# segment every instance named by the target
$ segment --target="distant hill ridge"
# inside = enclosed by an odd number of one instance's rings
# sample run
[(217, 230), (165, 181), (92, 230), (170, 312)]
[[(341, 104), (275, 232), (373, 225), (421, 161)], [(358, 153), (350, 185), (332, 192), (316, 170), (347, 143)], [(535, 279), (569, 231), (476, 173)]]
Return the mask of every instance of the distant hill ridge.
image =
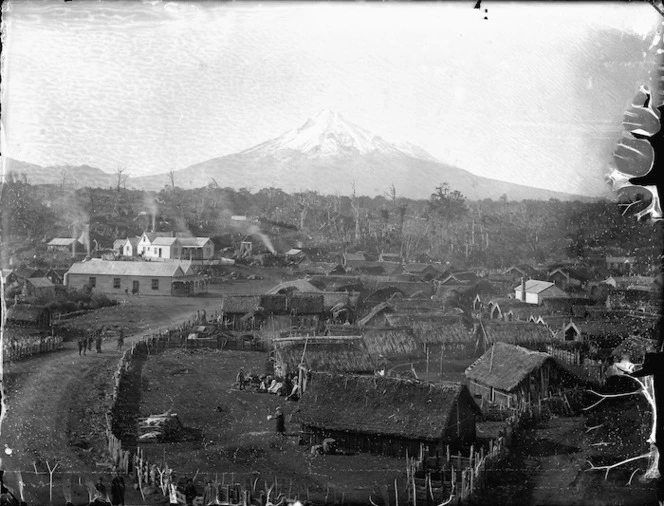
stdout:
[[(415, 199), (428, 199), (438, 183), (445, 182), (471, 200), (490, 198), (496, 200), (505, 194), (509, 200), (547, 200), (551, 199), (592, 201), (598, 198), (565, 193), (481, 177), (465, 170), (442, 163), (420, 147), (409, 143), (393, 144), (346, 120), (337, 112), (325, 110), (299, 127), (241, 152), (204, 161), (175, 172), (175, 185), (185, 189), (204, 187), (213, 182), (223, 187), (259, 189), (272, 186), (291, 192), (311, 190), (326, 194), (350, 195), (353, 185), (357, 194), (370, 196), (383, 195), (390, 185), (394, 184), (399, 195)], [(117, 176), (86, 165), (71, 167), (44, 167), (14, 160), (7, 160), (7, 169), (25, 173), (32, 183), (61, 184), (64, 170), (67, 182), (75, 181), (77, 186), (110, 187), (117, 185)], [(158, 191), (170, 184), (170, 176), (165, 173), (147, 176), (131, 177), (125, 182), (128, 188)]]

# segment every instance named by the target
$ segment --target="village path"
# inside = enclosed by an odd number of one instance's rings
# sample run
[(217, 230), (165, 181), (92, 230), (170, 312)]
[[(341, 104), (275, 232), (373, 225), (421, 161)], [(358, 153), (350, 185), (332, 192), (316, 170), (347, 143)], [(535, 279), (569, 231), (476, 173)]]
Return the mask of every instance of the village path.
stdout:
[[(103, 435), (105, 422), (103, 410), (115, 370), (122, 352), (116, 350), (116, 339), (112, 338), (104, 343), (102, 353), (96, 353), (94, 349), (85, 356), (79, 356), (76, 342), (65, 342), (62, 350), (33, 357), (23, 361), (5, 364), (3, 382), (5, 400), (4, 415), (0, 429), (0, 467), (6, 471), (5, 481), (14, 491), (19, 490), (19, 480), (24, 481), (27, 493), (31, 485), (36, 489), (48, 487), (48, 474), (35, 475), (35, 462), (40, 473), (46, 470), (46, 462), (53, 468), (58, 463), (56, 474), (71, 473), (74, 480), (87, 479), (104, 469), (84, 457), (81, 449), (72, 446), (71, 425), (80, 425), (80, 418), (87, 418), (88, 425), (97, 426), (96, 435)], [(112, 322), (133, 322), (128, 328), (139, 331), (125, 338), (125, 349), (146, 335), (170, 328), (192, 317), (199, 310), (212, 314), (219, 306), (219, 296), (211, 295), (210, 297), (157, 301), (155, 307), (150, 307), (151, 302), (134, 303), (129, 306), (121, 305), (94, 312), (88, 316), (90, 328)], [(103, 402), (90, 403), (96, 394)]]

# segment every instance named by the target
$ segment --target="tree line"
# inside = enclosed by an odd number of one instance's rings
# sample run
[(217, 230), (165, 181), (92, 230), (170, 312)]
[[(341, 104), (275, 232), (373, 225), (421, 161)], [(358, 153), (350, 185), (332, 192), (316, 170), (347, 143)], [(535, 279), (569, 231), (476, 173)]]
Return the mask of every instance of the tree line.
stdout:
[(427, 201), (401, 198), (395, 185), (388, 186), (383, 195), (371, 197), (357, 195), (350, 184), (348, 195), (326, 195), (310, 191), (289, 194), (278, 188), (271, 187), (252, 192), (245, 188), (233, 189), (212, 183), (202, 188), (186, 190), (172, 184), (157, 192), (126, 189), (120, 184), (110, 188), (72, 188), (65, 185), (31, 185), (26, 178), (9, 174), (2, 186), (0, 229), (3, 243), (14, 252), (40, 250), (51, 237), (77, 237), (88, 225), (95, 247), (110, 247), (114, 239), (140, 235), (144, 230), (188, 232), (193, 235), (216, 237), (247, 233), (233, 224), (232, 215), (243, 215), (256, 218), (263, 233), (289, 241), (371, 253), (392, 252), (412, 260), (425, 254), (433, 259), (471, 266), (501, 268), (523, 262), (540, 263), (552, 260), (584, 258), (595, 248), (612, 247), (653, 255), (661, 253), (661, 232), (659, 223), (634, 220), (638, 205), (629, 207), (607, 200), (590, 202), (534, 201), (511, 201), (507, 199), (470, 201), (444, 181), (436, 185)]

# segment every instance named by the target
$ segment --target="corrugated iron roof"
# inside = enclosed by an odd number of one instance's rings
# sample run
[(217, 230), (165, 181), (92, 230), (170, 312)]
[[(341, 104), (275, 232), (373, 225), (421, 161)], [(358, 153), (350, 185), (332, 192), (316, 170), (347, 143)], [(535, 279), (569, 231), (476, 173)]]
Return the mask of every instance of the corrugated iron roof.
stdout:
[(55, 238), (53, 239), (47, 243), (47, 246), (71, 246), (73, 242), (77, 241), (77, 239), (73, 238)]
[(139, 262), (109, 261), (93, 259), (89, 261), (74, 263), (69, 270), (67, 274), (108, 275), (148, 276), (159, 277), (179, 277), (184, 276), (183, 271), (178, 262)]

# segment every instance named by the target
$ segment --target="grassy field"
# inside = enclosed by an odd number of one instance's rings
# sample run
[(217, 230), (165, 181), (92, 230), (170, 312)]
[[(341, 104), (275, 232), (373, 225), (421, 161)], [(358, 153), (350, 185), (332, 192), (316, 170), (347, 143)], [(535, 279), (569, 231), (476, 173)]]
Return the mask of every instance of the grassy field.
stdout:
[[(239, 367), (244, 366), (246, 372), (263, 373), (267, 354), (258, 352), (195, 350), (172, 350), (150, 357), (143, 368), (141, 414), (146, 415), (171, 409), (177, 413), (184, 426), (201, 434), (200, 440), (187, 442), (142, 444), (145, 453), (156, 462), (166, 461), (179, 475), (196, 476), (200, 487), (206, 478), (245, 483), (258, 479), (259, 488), (276, 480), (281, 491), (303, 499), (316, 497), (322, 501), (327, 494), (331, 503), (334, 494), (345, 502), (368, 503), (369, 494), (377, 501), (385, 492), (380, 489), (405, 475), (405, 463), (401, 460), (363, 454), (344, 456), (311, 456), (309, 448), (298, 444), (299, 427), (289, 422), (289, 416), (297, 407), (297, 403), (271, 394), (237, 390), (233, 385)], [(276, 435), (273, 421), (266, 420), (279, 404), (286, 415), (286, 438)]]

